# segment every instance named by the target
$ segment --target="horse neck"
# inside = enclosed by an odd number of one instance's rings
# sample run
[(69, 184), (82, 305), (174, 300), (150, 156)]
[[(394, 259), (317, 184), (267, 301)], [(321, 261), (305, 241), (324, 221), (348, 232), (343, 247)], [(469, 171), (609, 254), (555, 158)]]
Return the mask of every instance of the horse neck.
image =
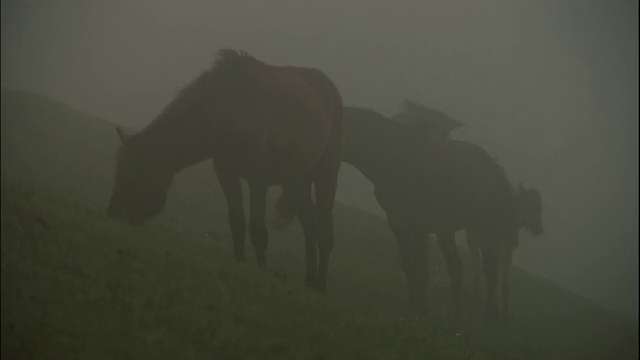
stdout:
[(211, 157), (210, 145), (214, 139), (207, 139), (205, 134), (212, 134), (204, 129), (199, 129), (194, 125), (198, 123), (189, 119), (183, 118), (178, 121), (171, 121), (171, 119), (163, 119), (164, 123), (151, 126), (143, 131), (140, 135), (138, 149), (144, 156), (149, 164), (168, 173), (173, 174), (185, 168), (207, 159)]
[[(357, 146), (352, 146), (349, 141), (347, 136), (346, 152), (348, 155), (343, 158), (343, 161), (351, 165), (359, 171), (375, 185), (382, 183), (390, 176), (394, 166), (393, 160), (391, 156), (391, 151), (385, 145), (384, 139), (379, 139), (375, 136), (368, 137), (367, 143), (362, 143)], [(377, 149), (373, 153), (371, 149)]]

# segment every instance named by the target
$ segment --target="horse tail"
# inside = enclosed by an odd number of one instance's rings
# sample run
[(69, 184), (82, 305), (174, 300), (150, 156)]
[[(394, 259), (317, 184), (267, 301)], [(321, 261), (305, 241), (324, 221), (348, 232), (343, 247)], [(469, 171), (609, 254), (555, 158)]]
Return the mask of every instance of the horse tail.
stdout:
[(276, 207), (275, 218), (272, 224), (272, 228), (279, 231), (283, 230), (289, 226), (295, 217), (297, 213), (295, 207), (294, 198), (287, 186), (283, 186), (282, 192), (279, 199), (276, 203)]

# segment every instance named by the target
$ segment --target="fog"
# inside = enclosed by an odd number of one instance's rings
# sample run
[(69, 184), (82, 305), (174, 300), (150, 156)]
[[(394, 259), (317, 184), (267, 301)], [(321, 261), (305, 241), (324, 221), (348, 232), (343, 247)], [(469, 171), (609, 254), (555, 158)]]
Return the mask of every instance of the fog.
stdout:
[[(514, 183), (520, 181), (539, 188), (543, 194), (545, 234), (537, 240), (524, 235), (516, 252), (516, 265), (545, 277), (612, 310), (638, 318), (638, 3), (634, 1), (442, 1), (426, 2), (344, 1), (322, 2), (280, 1), (42, 1), (2, 1), (2, 87), (33, 91), (114, 122), (135, 127), (144, 127), (183, 86), (211, 64), (217, 50), (226, 46), (241, 49), (268, 63), (319, 68), (335, 81), (346, 104), (370, 108), (392, 116), (403, 98), (409, 98), (443, 111), (466, 124), (451, 136), (479, 143), (500, 161)], [(362, 187), (339, 193), (340, 201), (381, 214), (367, 180), (345, 165), (342, 176), (362, 182)]]

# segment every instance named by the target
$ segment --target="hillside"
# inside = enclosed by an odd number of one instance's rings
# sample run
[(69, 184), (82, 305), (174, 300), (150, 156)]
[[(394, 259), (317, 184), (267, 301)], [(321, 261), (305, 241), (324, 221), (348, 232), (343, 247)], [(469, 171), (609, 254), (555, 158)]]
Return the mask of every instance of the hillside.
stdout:
[[(453, 332), (473, 341), (493, 356), (507, 352), (511, 358), (570, 359), (638, 358), (637, 324), (594, 306), (591, 302), (567, 292), (538, 277), (516, 270), (513, 276), (513, 326), (509, 329), (487, 329), (478, 318), (480, 311), (470, 299), (466, 299), (465, 318), (463, 322), (454, 324), (449, 321), (445, 309), (446, 275), (436, 246), (430, 246), (433, 265), (430, 295), (432, 314), (426, 326), (421, 321), (416, 325), (423, 329)], [(10, 91), (2, 91), (2, 177), (14, 181), (20, 180), (28, 186), (55, 192), (59, 197), (88, 205), (100, 213), (104, 212), (110, 191), (114, 154), (118, 144), (113, 125), (36, 95)], [(394, 319), (405, 316), (405, 291), (394, 239), (382, 218), (338, 204), (335, 213), (336, 241), (330, 270), (328, 302), (376, 313), (385, 318)], [(165, 211), (150, 226), (169, 228), (180, 235), (182, 251), (197, 253), (197, 249), (216, 248), (206, 254), (212, 264), (231, 258), (224, 200), (211, 165), (203, 163), (186, 170), (177, 177)], [(268, 257), (268, 270), (293, 286), (302, 283), (303, 247), (300, 227), (296, 223), (283, 233), (271, 233)], [(270, 191), (271, 202), (278, 191)], [(5, 197), (3, 193), (3, 217), (5, 210)]]
[(253, 266), (234, 263), (211, 243), (185, 245), (179, 240), (159, 231), (135, 229), (108, 220), (96, 213), (61, 201), (57, 198), (2, 181), (2, 358), (202, 359), (206, 358), (243, 359), (332, 359), (365, 358), (370, 359), (407, 358), (485, 359), (484, 355), (454, 336), (420, 332), (398, 321), (392, 322), (374, 314), (338, 306), (296, 284), (280, 281)]

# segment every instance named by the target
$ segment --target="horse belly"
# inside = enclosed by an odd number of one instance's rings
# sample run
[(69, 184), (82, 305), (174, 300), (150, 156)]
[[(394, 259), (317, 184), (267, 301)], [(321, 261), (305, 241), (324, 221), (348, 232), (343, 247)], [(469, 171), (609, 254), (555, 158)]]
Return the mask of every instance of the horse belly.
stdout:
[(418, 189), (413, 189), (409, 186), (400, 191), (398, 187), (390, 191), (385, 191), (376, 186), (375, 194), (377, 199), (382, 208), (387, 212), (394, 212), (409, 222), (418, 224), (432, 232), (446, 232), (457, 231), (464, 228), (470, 216), (471, 209), (469, 205), (461, 195), (453, 196), (444, 192), (429, 191), (422, 188)]
[(309, 173), (317, 164), (324, 154), (326, 141), (326, 136), (316, 133), (316, 138), (312, 139), (306, 139), (295, 141), (298, 139), (289, 139), (288, 143), (281, 144), (271, 148), (268, 154), (266, 171), (271, 182), (276, 183), (280, 183), (297, 178)]
[(278, 185), (289, 182), (306, 175), (315, 168), (322, 156), (324, 155), (326, 139), (318, 138), (320, 139), (310, 140), (302, 144), (294, 145), (290, 142), (284, 143), (280, 145), (270, 144), (265, 152), (258, 152), (245, 154), (242, 158), (236, 157), (235, 165), (240, 175), (247, 180), (261, 182), (270, 185)]

